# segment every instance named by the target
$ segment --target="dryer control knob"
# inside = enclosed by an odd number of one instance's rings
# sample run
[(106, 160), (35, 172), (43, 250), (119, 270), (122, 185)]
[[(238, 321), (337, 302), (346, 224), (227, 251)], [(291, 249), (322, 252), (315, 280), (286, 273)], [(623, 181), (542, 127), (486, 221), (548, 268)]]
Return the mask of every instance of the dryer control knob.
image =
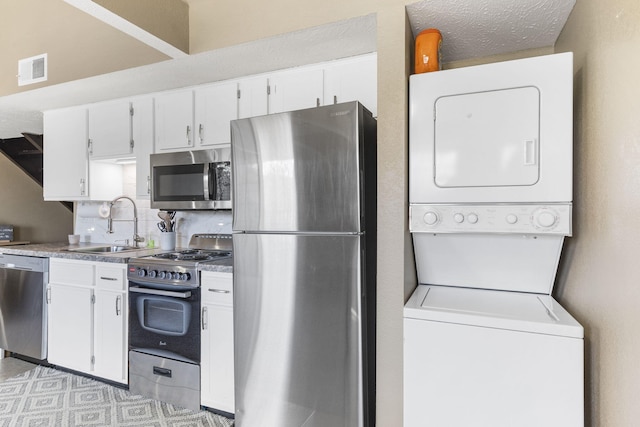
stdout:
[(469, 223), (474, 224), (476, 224), (478, 221), (478, 215), (474, 213), (471, 213), (467, 215), (467, 219)]
[(558, 218), (554, 212), (550, 210), (546, 209), (542, 209), (535, 213), (534, 217), (535, 223), (538, 227), (545, 228), (549, 228), (555, 225)]
[(505, 219), (508, 224), (513, 224), (517, 223), (518, 219), (517, 215), (513, 214), (508, 214)]
[(434, 225), (438, 222), (439, 218), (438, 214), (436, 212), (432, 211), (427, 211), (424, 215), (423, 217), (423, 221), (428, 225)]
[(464, 215), (460, 213), (455, 213), (453, 217), (455, 222), (457, 223), (461, 223), (464, 222)]

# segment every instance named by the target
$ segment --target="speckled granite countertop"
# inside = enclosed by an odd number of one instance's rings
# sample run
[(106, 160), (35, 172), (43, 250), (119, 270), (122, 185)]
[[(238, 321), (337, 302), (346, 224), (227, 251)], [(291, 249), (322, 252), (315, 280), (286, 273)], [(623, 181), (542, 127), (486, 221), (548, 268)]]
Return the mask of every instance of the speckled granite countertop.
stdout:
[[(162, 253), (167, 251), (159, 249), (142, 248), (135, 250), (107, 254), (101, 253), (92, 254), (69, 251), (70, 249), (87, 248), (99, 246), (109, 246), (109, 243), (83, 243), (76, 245), (70, 245), (66, 243), (44, 243), (42, 244), (36, 244), (9, 246), (4, 246), (0, 247), (0, 254), (6, 254), (52, 258), (61, 258), (101, 262), (122, 263), (127, 263), (129, 259)], [(199, 269), (204, 271), (233, 272), (232, 262), (232, 258), (207, 263), (203, 263), (199, 265)]]

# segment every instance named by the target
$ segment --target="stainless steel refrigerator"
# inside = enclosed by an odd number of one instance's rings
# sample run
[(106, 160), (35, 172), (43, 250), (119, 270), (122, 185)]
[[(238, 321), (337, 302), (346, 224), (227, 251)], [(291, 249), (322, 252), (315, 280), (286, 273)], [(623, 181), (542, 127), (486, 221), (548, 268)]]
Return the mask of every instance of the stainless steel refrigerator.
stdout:
[(370, 112), (356, 102), (328, 106), (232, 121), (232, 144), (235, 379), (236, 426), (320, 427), (373, 426), (375, 421), (376, 141), (376, 124)]

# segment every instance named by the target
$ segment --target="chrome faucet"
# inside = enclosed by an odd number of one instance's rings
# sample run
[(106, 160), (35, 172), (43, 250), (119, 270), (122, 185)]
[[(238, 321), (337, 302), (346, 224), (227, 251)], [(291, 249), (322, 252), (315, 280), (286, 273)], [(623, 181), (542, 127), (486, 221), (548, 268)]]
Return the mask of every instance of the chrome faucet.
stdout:
[(123, 199), (127, 199), (132, 203), (133, 207), (133, 220), (134, 224), (133, 237), (134, 246), (137, 248), (139, 242), (144, 242), (145, 238), (138, 235), (138, 223), (137, 208), (135, 202), (132, 198), (125, 196), (119, 196), (112, 200), (109, 204), (109, 214), (107, 218), (107, 233), (112, 234), (113, 232), (113, 225), (112, 210), (113, 206), (118, 200)]

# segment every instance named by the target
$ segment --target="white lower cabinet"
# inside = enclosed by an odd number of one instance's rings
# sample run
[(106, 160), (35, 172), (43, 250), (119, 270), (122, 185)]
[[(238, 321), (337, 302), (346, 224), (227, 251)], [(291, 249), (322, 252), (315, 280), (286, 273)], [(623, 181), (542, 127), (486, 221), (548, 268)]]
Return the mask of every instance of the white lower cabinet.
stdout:
[(109, 263), (51, 258), (50, 263), (49, 281), (47, 298), (48, 304), (48, 359), (50, 363), (98, 377), (121, 383), (127, 383), (127, 317), (126, 264)]
[(201, 327), (201, 405), (229, 413), (235, 413), (234, 389), (233, 315), (232, 273), (225, 273), (202, 271), (201, 276), (202, 304)]

